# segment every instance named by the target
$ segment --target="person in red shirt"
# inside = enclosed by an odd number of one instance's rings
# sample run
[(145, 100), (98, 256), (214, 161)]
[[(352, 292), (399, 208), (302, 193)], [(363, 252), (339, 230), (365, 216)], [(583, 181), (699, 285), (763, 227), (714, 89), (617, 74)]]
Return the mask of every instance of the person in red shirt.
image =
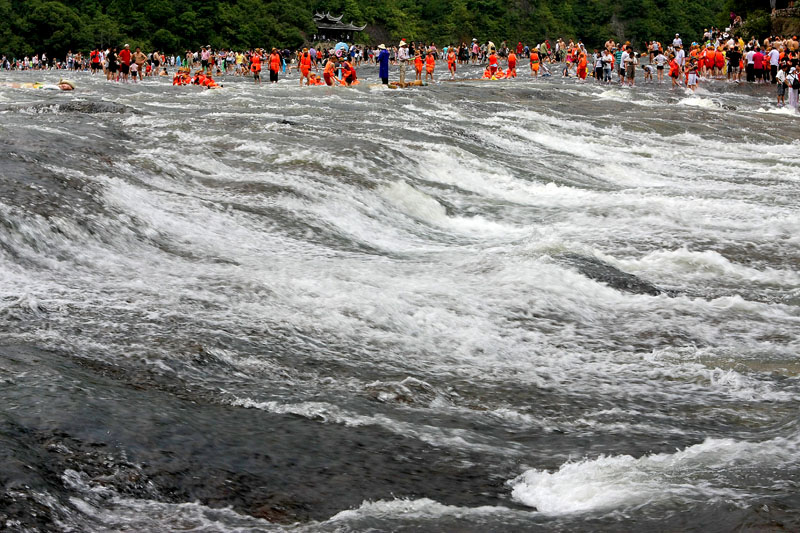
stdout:
[(100, 61), (100, 55), (99, 50), (95, 49), (90, 53), (91, 69), (91, 73), (94, 74), (98, 71), (102, 69), (102, 65)]
[(523, 52), (524, 48), (520, 40), (516, 48), (516, 54), (517, 56), (521, 56)]
[(127, 83), (130, 70), (131, 57), (130, 44), (125, 44), (123, 49), (118, 54), (120, 69), (120, 73), (122, 74), (122, 78), (123, 82)]
[(760, 47), (757, 47), (754, 55), (753, 56), (753, 66), (755, 77), (756, 83), (762, 83), (764, 80), (764, 73), (765, 57), (762, 52)]

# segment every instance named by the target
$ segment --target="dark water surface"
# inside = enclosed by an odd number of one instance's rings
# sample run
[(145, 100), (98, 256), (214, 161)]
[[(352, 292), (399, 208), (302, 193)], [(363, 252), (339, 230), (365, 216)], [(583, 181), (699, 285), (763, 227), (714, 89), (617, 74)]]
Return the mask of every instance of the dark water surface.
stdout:
[[(558, 79), (442, 83), (412, 90), (297, 88), (295, 78), (270, 87), (228, 78), (222, 91), (173, 88), (165, 78), (127, 86), (77, 75), (78, 90), (70, 94), (0, 88), (0, 531), (397, 531), (800, 530), (800, 122), (797, 116), (773, 107), (771, 89), (711, 83), (694, 95), (659, 87), (624, 89)], [(4, 79), (32, 82), (33, 73), (12, 73)]]

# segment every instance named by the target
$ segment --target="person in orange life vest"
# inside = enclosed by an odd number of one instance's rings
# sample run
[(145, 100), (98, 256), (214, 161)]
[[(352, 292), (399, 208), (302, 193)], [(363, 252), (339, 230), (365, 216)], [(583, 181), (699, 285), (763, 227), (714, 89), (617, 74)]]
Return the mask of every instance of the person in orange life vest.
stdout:
[(332, 55), (327, 61), (323, 71), (323, 76), (325, 84), (332, 87), (335, 77), (335, 70), (336, 66)]
[(308, 48), (304, 48), (302, 53), (300, 57), (299, 66), (300, 71), (301, 75), (300, 80), (300, 86), (304, 85), (303, 84), (303, 79), (308, 80), (307, 81), (310, 86), (309, 72), (311, 67), (311, 57), (309, 53)]
[(669, 75), (672, 80), (672, 87), (679, 87), (680, 85), (679, 81), (680, 75), (680, 66), (677, 62), (673, 53), (672, 55), (671, 53), (669, 65), (670, 67)]
[(581, 81), (585, 81), (587, 74), (587, 58), (585, 53), (581, 52), (578, 59), (577, 64), (577, 74)]
[(726, 59), (725, 54), (721, 46), (715, 51), (715, 74), (718, 76), (722, 76)]
[(432, 83), (434, 78), (433, 74), (435, 69), (435, 57), (432, 52), (428, 52), (426, 57), (425, 64), (426, 73), (425, 78), (427, 82), (429, 77)]
[(488, 58), (489, 65), (488, 68), (491, 75), (494, 76), (498, 69), (498, 58), (495, 50), (493, 49), (491, 53)]
[(416, 50), (414, 59), (414, 63), (416, 75), (416, 81), (422, 81), (422, 77), (423, 63), (420, 51)]
[(342, 63), (342, 76), (341, 83), (350, 86), (356, 83), (357, 78), (355, 69), (349, 60), (345, 59)]
[(706, 50), (705, 63), (706, 72), (708, 76), (712, 76), (715, 63), (716, 55), (715, 51), (713, 47), (709, 46)]
[(250, 66), (250, 70), (252, 73), (254, 78), (254, 82), (260, 84), (261, 82), (260, 74), (262, 69), (261, 62), (261, 49), (256, 49), (254, 53), (250, 57), (251, 64)]
[(193, 79), (192, 80), (192, 84), (197, 85), (203, 85), (206, 79), (206, 77), (204, 73), (204, 70), (199, 70), (197, 71), (196, 71)]
[(314, 86), (320, 85), (324, 85), (324, 82), (314, 73), (310, 73), (309, 76), (309, 85)]
[(273, 48), (269, 57), (270, 81), (272, 83), (278, 83), (278, 74), (281, 68), (281, 58), (276, 48)]
[(508, 57), (508, 66), (506, 74), (506, 78), (516, 77), (516, 73), (517, 55), (511, 50)]
[(534, 77), (538, 77), (538, 72), (540, 68), (540, 62), (539, 51), (538, 46), (531, 51), (530, 55), (530, 59), (531, 75)]
[(222, 87), (219, 85), (213, 80), (211, 72), (209, 72), (205, 77), (201, 84), (203, 86), (210, 89), (215, 88)]
[(451, 74), (451, 79), (455, 79), (457, 59), (457, 55), (455, 51), (451, 45), (448, 52), (447, 57), (448, 68)]

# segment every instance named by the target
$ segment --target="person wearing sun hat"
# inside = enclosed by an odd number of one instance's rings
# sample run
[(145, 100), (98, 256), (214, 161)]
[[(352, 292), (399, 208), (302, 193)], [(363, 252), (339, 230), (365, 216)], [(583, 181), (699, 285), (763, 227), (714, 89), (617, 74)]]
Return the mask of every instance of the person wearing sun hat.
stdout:
[(383, 85), (388, 85), (389, 71), (389, 52), (384, 44), (380, 44), (378, 47), (379, 52), (378, 55), (377, 60), (379, 67), (379, 77)]
[(409, 59), (409, 55), (408, 46), (405, 40), (406, 39), (402, 39), (398, 46), (397, 59), (399, 63), (399, 82), (401, 85), (405, 83), (405, 76), (407, 65)]

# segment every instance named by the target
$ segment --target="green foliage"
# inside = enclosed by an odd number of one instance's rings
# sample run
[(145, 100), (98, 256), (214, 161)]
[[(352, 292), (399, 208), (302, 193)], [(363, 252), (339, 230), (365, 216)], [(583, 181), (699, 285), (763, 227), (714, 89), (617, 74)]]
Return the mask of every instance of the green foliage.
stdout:
[(746, 38), (753, 37), (761, 38), (771, 33), (772, 19), (769, 13), (765, 11), (755, 11), (750, 13), (746, 21), (741, 28), (741, 32)]
[[(554, 2), (539, 0), (120, 0), (0, 0), (0, 52), (15, 56), (45, 51), (61, 58), (68, 49), (87, 51), (95, 47), (120, 46), (126, 42), (144, 49), (180, 52), (208, 44), (218, 48), (299, 47), (315, 32), (312, 13), (326, 11), (344, 15), (342, 21), (373, 25), (394, 40), (433, 41), (442, 46), (476, 38), (480, 41), (539, 43), (548, 38), (582, 39), (588, 46), (598, 45), (610, 38), (638, 43), (652, 39), (667, 42), (676, 31), (690, 39), (698, 37), (704, 28), (725, 22), (730, 9), (753, 9), (760, 4), (755, 0), (565, 0)], [(765, 33), (763, 20), (759, 18), (748, 26), (750, 32)], [(369, 37), (367, 33), (356, 36), (359, 42), (365, 42)]]

